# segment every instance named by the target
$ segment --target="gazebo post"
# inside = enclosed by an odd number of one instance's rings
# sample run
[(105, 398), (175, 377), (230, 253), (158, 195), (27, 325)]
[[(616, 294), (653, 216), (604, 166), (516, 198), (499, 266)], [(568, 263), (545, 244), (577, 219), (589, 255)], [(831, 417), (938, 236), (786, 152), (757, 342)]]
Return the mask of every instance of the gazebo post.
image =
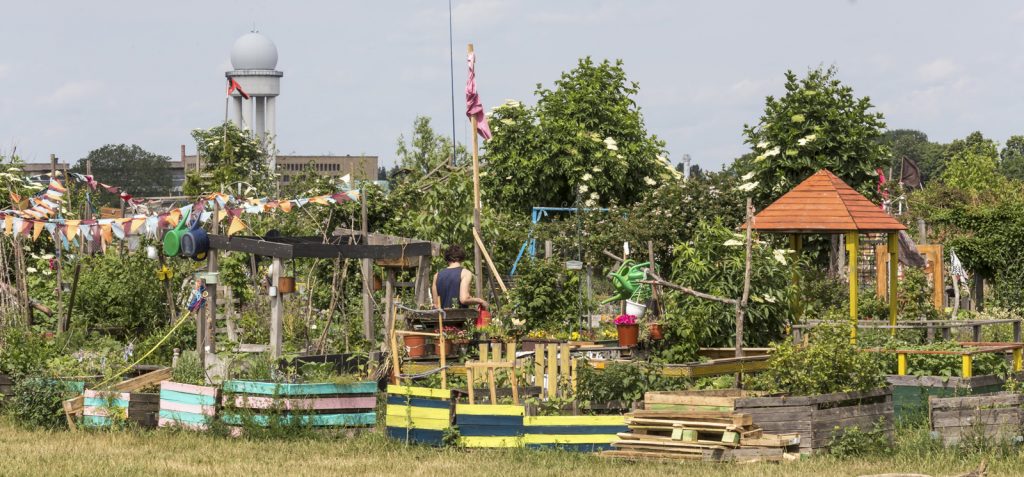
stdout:
[(896, 337), (896, 330), (898, 310), (898, 234), (891, 232), (887, 234), (888, 243), (887, 247), (889, 255), (889, 283), (888, 287), (890, 324), (892, 326), (891, 331), (891, 336)]
[(858, 311), (858, 261), (859, 233), (856, 231), (851, 231), (846, 233), (846, 245), (849, 257), (848, 262), (850, 293), (849, 291), (850, 308), (851, 330), (851, 343), (856, 345), (857, 335)]
[(800, 284), (799, 269), (798, 271), (797, 263), (802, 254), (802, 236), (794, 233), (789, 236), (790, 242), (790, 249), (794, 251), (792, 267), (792, 284), (795, 290), (790, 300), (791, 311), (795, 322), (802, 318), (800, 296), (796, 291)]

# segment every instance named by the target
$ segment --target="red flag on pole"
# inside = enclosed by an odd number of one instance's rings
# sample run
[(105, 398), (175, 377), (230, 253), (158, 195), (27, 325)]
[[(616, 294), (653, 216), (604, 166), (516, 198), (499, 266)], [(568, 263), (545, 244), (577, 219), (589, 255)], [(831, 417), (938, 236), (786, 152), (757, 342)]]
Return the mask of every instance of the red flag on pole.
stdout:
[(466, 91), (467, 117), (476, 119), (477, 123), (477, 132), (485, 139), (490, 139), (492, 135), (484, 112), (484, 108), (477, 92), (475, 78), (475, 54), (470, 52), (467, 59), (468, 65), (468, 75), (466, 87)]
[(239, 83), (232, 78), (228, 78), (228, 84), (227, 95), (231, 95), (236, 89), (240, 95), (245, 99), (250, 99), (250, 95), (245, 92), (241, 87)]

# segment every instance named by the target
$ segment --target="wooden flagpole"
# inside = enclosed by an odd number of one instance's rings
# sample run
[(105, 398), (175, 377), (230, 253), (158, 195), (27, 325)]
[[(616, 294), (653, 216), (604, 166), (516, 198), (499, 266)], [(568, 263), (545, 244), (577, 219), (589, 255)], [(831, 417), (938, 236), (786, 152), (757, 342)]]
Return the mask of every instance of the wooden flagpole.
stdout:
[[(482, 236), (481, 231), (481, 207), (479, 169), (477, 120), (474, 115), (471, 119), (472, 151), (473, 189), (473, 230), (475, 236)], [(483, 293), (482, 289), (483, 275), (481, 252), (479, 245), (475, 239), (473, 244), (474, 252), (475, 297), (482, 297)], [(472, 44), (468, 44), (467, 49), (468, 54), (474, 54), (474, 48)]]

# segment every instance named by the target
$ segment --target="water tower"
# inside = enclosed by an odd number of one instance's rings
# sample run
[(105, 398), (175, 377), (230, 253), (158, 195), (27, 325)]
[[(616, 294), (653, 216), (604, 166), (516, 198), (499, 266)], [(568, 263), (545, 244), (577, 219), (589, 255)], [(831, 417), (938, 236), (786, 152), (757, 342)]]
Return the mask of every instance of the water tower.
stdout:
[(230, 104), (230, 116), (233, 123), (242, 129), (251, 131), (253, 135), (265, 142), (271, 159), (272, 170), (276, 170), (276, 156), (274, 144), (276, 140), (276, 98), (280, 92), (280, 83), (283, 73), (276, 70), (278, 54), (275, 44), (265, 36), (255, 31), (246, 34), (237, 39), (232, 47), (230, 57), (233, 70), (225, 73), (229, 81), (233, 79), (250, 98), (246, 99), (237, 89), (231, 93)]

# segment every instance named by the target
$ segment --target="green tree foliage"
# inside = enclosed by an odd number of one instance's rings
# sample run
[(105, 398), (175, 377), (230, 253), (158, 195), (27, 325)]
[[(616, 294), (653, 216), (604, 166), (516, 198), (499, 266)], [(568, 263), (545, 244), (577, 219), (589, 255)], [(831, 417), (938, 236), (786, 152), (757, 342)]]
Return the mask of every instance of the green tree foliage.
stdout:
[[(169, 195), (172, 185), (172, 180), (169, 164), (170, 158), (147, 151), (137, 145), (116, 144), (108, 144), (92, 151), (84, 158), (79, 160), (71, 170), (85, 175), (87, 162), (91, 161), (93, 174), (99, 181), (119, 188), (137, 197)], [(104, 202), (111, 205), (119, 204), (118, 196), (103, 191)]]
[(881, 143), (889, 149), (892, 159), (889, 165), (892, 171), (893, 180), (899, 180), (902, 166), (902, 162), (904, 158), (914, 161), (918, 166), (923, 180), (927, 181), (940, 176), (946, 165), (946, 146), (929, 141), (927, 134), (921, 131), (910, 129), (887, 130), (880, 138)]
[(885, 125), (882, 114), (873, 111), (873, 105), (868, 97), (855, 98), (852, 88), (842, 83), (837, 77), (835, 68), (810, 70), (805, 77), (799, 78), (791, 70), (786, 73), (785, 93), (781, 98), (767, 97), (763, 114), (757, 124), (744, 126), (745, 142), (752, 146), (757, 155), (745, 168), (756, 172), (755, 179), (761, 185), (754, 190), (755, 206), (764, 207), (818, 170), (825, 167), (868, 197), (873, 197), (877, 181), (875, 169), (886, 165), (888, 156), (886, 148), (879, 140)]
[[(738, 299), (742, 294), (745, 257), (742, 237), (720, 223), (701, 222), (690, 242), (677, 245), (673, 257), (671, 282), (722, 297)], [(672, 362), (686, 362), (696, 358), (697, 348), (732, 346), (735, 340), (735, 307), (694, 297), (677, 292), (666, 291), (666, 310), (664, 351), (662, 357)], [(781, 338), (785, 325), (791, 318), (789, 303), (791, 280), (790, 255), (784, 250), (774, 250), (769, 244), (758, 242), (752, 247), (752, 272), (750, 303), (744, 323), (746, 346), (762, 346)]]
[(1024, 180), (1024, 136), (1020, 135), (1014, 135), (1009, 138), (1000, 152), (1000, 159), (999, 164), (1000, 172), (1006, 177), (1019, 180)]
[(143, 336), (166, 323), (167, 317), (165, 292), (156, 274), (158, 264), (141, 253), (120, 255), (112, 253), (90, 256), (82, 258), (82, 269), (75, 304), (76, 318), (73, 326), (88, 326), (108, 328), (112, 335), (123, 338)]
[(581, 314), (579, 299), (580, 286), (578, 274), (567, 274), (562, 262), (558, 260), (538, 258), (521, 262), (516, 275), (516, 286), (511, 289), (508, 298), (508, 308), (516, 319), (524, 321), (524, 331), (540, 330), (557, 331), (568, 329), (575, 323), (573, 319)]
[[(451, 139), (434, 131), (428, 116), (417, 116), (414, 121), (412, 135), (407, 141), (404, 135), (399, 136), (396, 153), (398, 177), (388, 177), (392, 180), (413, 181), (421, 179), (439, 166), (450, 164), (453, 150)], [(456, 166), (462, 166), (468, 164), (470, 159), (464, 147), (460, 144), (456, 149)]]
[(535, 92), (538, 99), (536, 106), (530, 107), (516, 101), (509, 101), (493, 110), (490, 122), (494, 137), (486, 143), (484, 189), (490, 206), (525, 212), (534, 206), (558, 206), (576, 204), (587, 207), (631, 204), (640, 199), (647, 189), (677, 175), (664, 158), (664, 142), (647, 132), (640, 110), (635, 100), (639, 85), (628, 80), (621, 61), (595, 63), (588, 57), (580, 60), (576, 68), (562, 75), (552, 90), (539, 86)]
[(197, 195), (220, 190), (239, 182), (246, 182), (256, 189), (255, 194), (260, 195), (270, 192), (275, 184), (275, 176), (267, 161), (268, 154), (263, 144), (248, 132), (240, 129), (232, 123), (228, 122), (209, 129), (197, 129), (192, 131), (203, 166), (203, 172), (188, 172), (184, 188), (185, 195)]

